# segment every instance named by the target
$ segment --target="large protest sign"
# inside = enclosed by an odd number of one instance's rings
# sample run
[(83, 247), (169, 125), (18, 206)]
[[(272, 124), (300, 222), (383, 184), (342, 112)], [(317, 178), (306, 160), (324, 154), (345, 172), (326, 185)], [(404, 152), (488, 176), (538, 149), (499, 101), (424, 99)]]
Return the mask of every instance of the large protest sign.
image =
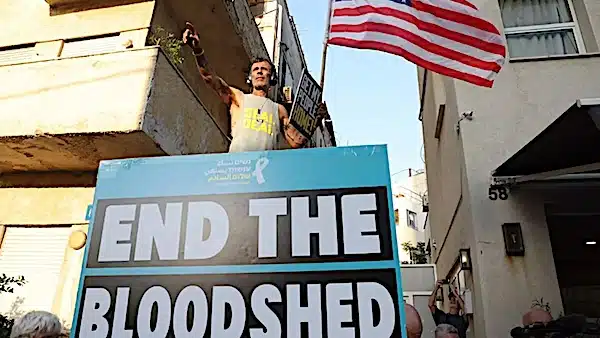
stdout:
[[(208, 337), (215, 338), (270, 338), (405, 337), (402, 289), (393, 216), (386, 146), (363, 146), (249, 153), (166, 157), (102, 162), (99, 170), (89, 238), (83, 265), (71, 337), (98, 338)], [(297, 172), (290, 180), (290, 171)]]
[(310, 74), (307, 69), (304, 69), (295, 94), (290, 114), (290, 121), (294, 127), (306, 137), (311, 138), (317, 127), (317, 111), (319, 106), (322, 101), (322, 89)]

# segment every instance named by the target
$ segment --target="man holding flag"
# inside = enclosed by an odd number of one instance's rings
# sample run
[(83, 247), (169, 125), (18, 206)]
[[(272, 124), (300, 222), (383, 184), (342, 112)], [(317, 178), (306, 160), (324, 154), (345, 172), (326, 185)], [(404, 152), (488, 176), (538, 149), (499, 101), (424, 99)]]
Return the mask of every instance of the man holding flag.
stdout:
[[(419, 66), (437, 73), (484, 87), (491, 87), (504, 62), (506, 52), (502, 36), (495, 26), (481, 17), (477, 8), (467, 0), (331, 0), (329, 20), (326, 44), (362, 49), (377, 50), (400, 56)], [(323, 65), (325, 64), (325, 51)]]

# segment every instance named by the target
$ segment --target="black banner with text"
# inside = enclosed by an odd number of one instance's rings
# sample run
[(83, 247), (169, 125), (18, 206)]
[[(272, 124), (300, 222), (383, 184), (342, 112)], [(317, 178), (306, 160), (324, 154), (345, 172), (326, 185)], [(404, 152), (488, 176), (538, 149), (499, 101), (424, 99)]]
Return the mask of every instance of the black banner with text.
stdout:
[(394, 259), (390, 224), (387, 191), (385, 187), (347, 189), (218, 195), (102, 200), (98, 202), (87, 262), (87, 268), (166, 266), (201, 266), (288, 263), (363, 261), (382, 261)]
[(203, 337), (225, 338), (229, 337), (276, 338), (400, 337), (399, 303), (395, 269), (382, 270), (373, 270), (322, 272), (262, 273), (233, 275), (122, 276), (86, 277), (84, 284), (84, 291), (79, 313), (77, 332), (79, 337), (149, 338), (154, 337), (194, 338)]

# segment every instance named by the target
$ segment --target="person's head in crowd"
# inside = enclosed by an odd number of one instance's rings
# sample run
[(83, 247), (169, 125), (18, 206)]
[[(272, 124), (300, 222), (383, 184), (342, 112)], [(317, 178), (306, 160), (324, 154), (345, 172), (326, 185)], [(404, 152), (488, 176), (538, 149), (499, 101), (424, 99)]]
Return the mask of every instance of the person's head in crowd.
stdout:
[(449, 303), (448, 304), (448, 313), (456, 315), (460, 313), (460, 305), (457, 300), (456, 295), (455, 297), (454, 293), (450, 293), (448, 296)]
[(453, 326), (448, 324), (440, 324), (436, 327), (435, 332), (435, 338), (459, 338), (459, 334), (457, 329)]
[(404, 303), (406, 322), (406, 326), (407, 334), (408, 338), (420, 338), (422, 334), (423, 327), (421, 318), (417, 310), (412, 306), (406, 303)]
[(63, 331), (62, 325), (58, 317), (51, 313), (44, 311), (32, 311), (19, 318), (16, 319), (13, 325), (10, 338), (60, 338)]

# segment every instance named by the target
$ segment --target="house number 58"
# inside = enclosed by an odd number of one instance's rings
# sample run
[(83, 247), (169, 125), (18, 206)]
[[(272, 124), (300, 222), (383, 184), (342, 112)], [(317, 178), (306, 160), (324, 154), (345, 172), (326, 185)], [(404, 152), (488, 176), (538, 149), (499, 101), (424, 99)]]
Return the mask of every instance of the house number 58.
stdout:
[(508, 198), (508, 190), (504, 187), (490, 187), (488, 191), (488, 198), (493, 201), (500, 199), (501, 200), (507, 200)]

